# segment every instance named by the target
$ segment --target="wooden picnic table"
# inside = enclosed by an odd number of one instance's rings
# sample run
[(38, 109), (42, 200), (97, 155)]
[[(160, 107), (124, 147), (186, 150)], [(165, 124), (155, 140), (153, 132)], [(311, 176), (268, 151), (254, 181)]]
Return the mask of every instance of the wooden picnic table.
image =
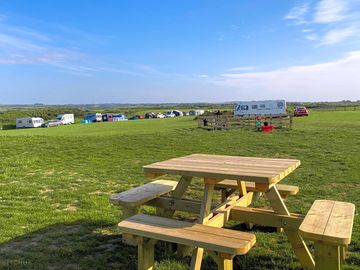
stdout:
[[(199, 177), (204, 179), (204, 190), (200, 207), (198, 223), (216, 227), (222, 227), (226, 221), (230, 219), (256, 223), (270, 226), (283, 227), (294, 251), (304, 268), (310, 269), (314, 269), (314, 261), (309, 251), (302, 238), (299, 234), (298, 229), (303, 219), (302, 215), (291, 214), (288, 210), (276, 186), (279, 182), (301, 165), (299, 160), (231, 156), (196, 154), (191, 155), (154, 163), (143, 167), (144, 172), (148, 177), (156, 178), (167, 174), (180, 176), (179, 182), (170, 196), (175, 200), (181, 200), (191, 182), (193, 177)], [(219, 205), (213, 206), (212, 200), (215, 184), (227, 179), (237, 180), (239, 195), (231, 195)], [(246, 181), (255, 183), (255, 190), (264, 192), (273, 210), (266, 210), (247, 207), (252, 203), (254, 192), (248, 192), (246, 188)], [(193, 254), (191, 265), (192, 269), (200, 269), (203, 252), (203, 248), (196, 248)], [(171, 217), (175, 212), (167, 210), (161, 214), (166, 217)]]

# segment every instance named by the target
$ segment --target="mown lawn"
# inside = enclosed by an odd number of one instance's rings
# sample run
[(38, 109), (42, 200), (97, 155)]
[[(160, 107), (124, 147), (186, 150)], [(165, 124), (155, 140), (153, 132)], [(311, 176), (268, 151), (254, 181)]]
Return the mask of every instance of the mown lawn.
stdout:
[[(286, 202), (290, 211), (305, 214), (315, 199), (331, 199), (353, 202), (360, 209), (360, 111), (350, 112), (314, 112), (309, 118), (298, 118), (294, 120), (294, 130), (287, 132), (276, 132), (268, 134), (240, 130), (222, 131), (204, 131), (196, 128), (196, 122), (190, 117), (174, 119), (161, 119), (65, 126), (59, 128), (0, 131), (0, 269), (136, 269), (136, 249), (122, 244), (116, 226), (122, 215), (120, 210), (110, 205), (107, 199), (111, 193), (125, 190), (149, 181), (142, 173), (142, 165), (187, 154), (200, 153), (287, 158), (296, 158), (302, 161), (302, 166), (282, 182), (300, 186), (300, 193)], [(235, 269), (301, 269), (283, 234), (278, 234), (271, 228), (255, 227), (257, 245), (245, 256), (235, 258)], [(356, 214), (352, 243), (349, 248), (349, 255), (344, 269), (360, 269), (360, 219)], [(160, 262), (157, 269), (185, 269), (191, 258), (178, 258), (164, 252), (164, 247), (161, 242), (157, 247), (156, 260)], [(216, 264), (207, 256), (203, 263), (203, 269), (216, 269)], [(196, 196), (201, 189), (201, 184), (196, 181), (191, 193)], [(229, 227), (236, 226), (244, 230), (243, 226), (229, 223)], [(144, 212), (152, 212), (152, 208), (144, 208)]]

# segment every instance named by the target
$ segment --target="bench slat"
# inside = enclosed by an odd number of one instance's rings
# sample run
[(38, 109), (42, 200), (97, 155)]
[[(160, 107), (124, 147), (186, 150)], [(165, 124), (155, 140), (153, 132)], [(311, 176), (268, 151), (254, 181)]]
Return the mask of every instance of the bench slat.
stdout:
[(335, 202), (333, 209), (329, 218), (327, 226), (325, 230), (323, 239), (324, 241), (340, 243), (344, 244), (348, 244), (351, 242), (351, 238), (353, 223), (355, 208), (354, 204), (349, 203), (339, 202)]
[(120, 222), (118, 226), (122, 232), (144, 237), (181, 244), (188, 246), (199, 247), (218, 252), (234, 255), (239, 255), (246, 254), (256, 242), (256, 238), (254, 234), (203, 225), (155, 216), (151, 216), (142, 214), (138, 214)]
[(338, 245), (348, 245), (351, 241), (351, 237), (355, 208), (354, 204), (327, 200), (316, 200), (313, 204), (299, 228), (300, 234), (307, 239), (322, 241)]
[(178, 183), (177, 181), (165, 180), (156, 180), (146, 184), (120, 193), (111, 195), (110, 200), (111, 204), (120, 205), (129, 208), (133, 208), (143, 204), (148, 201), (170, 192), (173, 191)]
[[(289, 195), (295, 195), (299, 192), (299, 187), (290, 185), (277, 184), (276, 186), (280, 194), (288, 196)], [(215, 184), (215, 188), (229, 188), (236, 189), (238, 188), (236, 180), (222, 180), (222, 181)], [(255, 182), (250, 182), (246, 181), (246, 185), (247, 191), (252, 192), (258, 191), (255, 186)]]

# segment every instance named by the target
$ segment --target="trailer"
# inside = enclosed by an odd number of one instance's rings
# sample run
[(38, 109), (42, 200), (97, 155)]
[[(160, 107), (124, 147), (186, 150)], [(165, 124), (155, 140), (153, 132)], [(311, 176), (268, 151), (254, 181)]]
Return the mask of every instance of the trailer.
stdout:
[(74, 124), (75, 123), (74, 114), (61, 114), (57, 116), (56, 119), (62, 123), (62, 125)]
[(17, 118), (16, 121), (16, 128), (34, 128), (41, 127), (41, 126), (44, 122), (43, 118), (35, 117), (29, 117), (25, 118)]
[(286, 104), (285, 100), (266, 100), (262, 101), (245, 101), (239, 102), (236, 106), (234, 111), (234, 115), (239, 116), (247, 116), (262, 115), (260, 116), (269, 115), (283, 115), (287, 114), (286, 109)]

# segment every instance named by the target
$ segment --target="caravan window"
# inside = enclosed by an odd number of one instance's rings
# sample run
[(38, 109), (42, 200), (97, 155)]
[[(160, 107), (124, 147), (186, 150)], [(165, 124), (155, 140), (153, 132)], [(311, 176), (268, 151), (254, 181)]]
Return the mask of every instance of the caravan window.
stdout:
[(284, 105), (283, 102), (278, 102), (277, 104), (278, 108), (283, 108)]
[(21, 124), (22, 122), (22, 120), (18, 120), (18, 123)]
[(266, 107), (265, 104), (261, 104), (260, 107), (260, 108), (264, 109)]
[(242, 107), (241, 105), (241, 110), (248, 110), (248, 105), (243, 105)]
[(29, 120), (30, 125), (32, 122), (32, 120)]
[(251, 108), (254, 109), (258, 109), (258, 105), (252, 105)]

